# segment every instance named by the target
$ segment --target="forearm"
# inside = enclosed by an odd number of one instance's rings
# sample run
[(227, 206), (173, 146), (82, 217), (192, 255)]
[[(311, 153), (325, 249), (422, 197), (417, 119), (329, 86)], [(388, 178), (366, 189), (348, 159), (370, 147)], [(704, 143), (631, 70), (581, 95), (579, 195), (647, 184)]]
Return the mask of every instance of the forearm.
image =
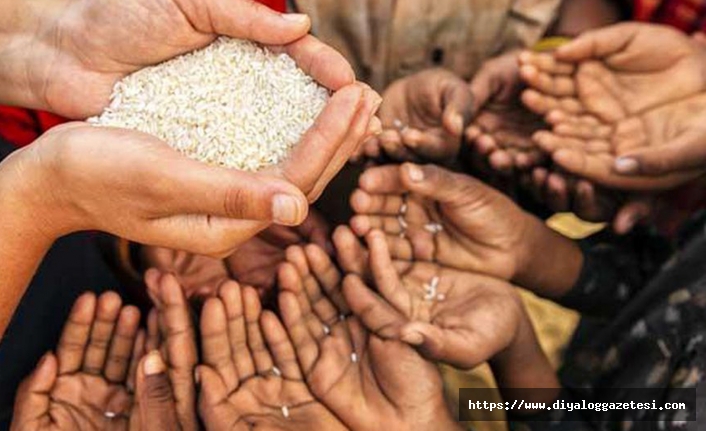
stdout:
[[(561, 390), (561, 386), (554, 370), (540, 346), (529, 318), (525, 315), (514, 342), (506, 349), (491, 360), (490, 364), (504, 401), (512, 402), (522, 400), (529, 403), (553, 403)], [(525, 411), (524, 414), (531, 414), (531, 411)]]
[(583, 254), (578, 244), (572, 240), (563, 236), (546, 226), (542, 221), (527, 213), (529, 219), (525, 234), (525, 242), (521, 248), (517, 272), (513, 278), (514, 283), (532, 291), (541, 296), (553, 299), (561, 298), (573, 288), (580, 276), (584, 261)]
[(7, 327), (17, 306), (45, 254), (52, 244), (53, 240), (40, 230), (41, 221), (37, 219), (37, 215), (27, 210), (26, 202), (22, 202), (22, 197), (15, 183), (7, 178), (9, 173), (7, 164), (3, 162), (0, 166), (0, 226), (0, 340)]

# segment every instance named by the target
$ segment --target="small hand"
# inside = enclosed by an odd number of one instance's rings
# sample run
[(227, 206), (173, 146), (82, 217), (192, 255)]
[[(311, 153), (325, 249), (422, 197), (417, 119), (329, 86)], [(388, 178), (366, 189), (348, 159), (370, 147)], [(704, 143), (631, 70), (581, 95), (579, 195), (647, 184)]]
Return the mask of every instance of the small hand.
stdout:
[(392, 261), (384, 235), (381, 231), (373, 231), (367, 237), (370, 254), (370, 265), (376, 290), (367, 287), (359, 276), (349, 276), (344, 283), (344, 294), (352, 310), (369, 330), (384, 338), (403, 341), (419, 348), (422, 353), (431, 360), (442, 361), (463, 369), (471, 369), (492, 358), (513, 343), (521, 325), (529, 323), (519, 296), (508, 283), (492, 278), (449, 269), (432, 263)]
[[(386, 429), (447, 430), (460, 430), (458, 424), (452, 419), (444, 401), (441, 377), (435, 366), (421, 358), (413, 349), (403, 343), (383, 339), (367, 332), (356, 317), (340, 318), (344, 310), (337, 308), (327, 295), (341, 296), (340, 285), (334, 286), (336, 278), (341, 278), (333, 264), (322, 251), (308, 245), (306, 253), (310, 268), (303, 268), (302, 255), (293, 258), (299, 264), (289, 263), (280, 271), (280, 284), (283, 289), (279, 299), (280, 310), (298, 359), (312, 393), (350, 428), (361, 431)], [(301, 248), (293, 254), (300, 254)]]
[(302, 372), (297, 363), (294, 350), (279, 319), (269, 311), (263, 313), (257, 293), (254, 289), (247, 287), (242, 290), (236, 282), (227, 282), (220, 288), (218, 297), (209, 299), (203, 308), (201, 325), (203, 360), (197, 371), (201, 384), (199, 407), (206, 429), (210, 431), (227, 430), (247, 430), (260, 427), (272, 430), (310, 430), (314, 429), (341, 430), (346, 429), (331, 412), (314, 398), (306, 384)]
[(43, 357), (36, 369), (22, 384), (17, 395), (12, 430), (127, 430), (133, 414), (133, 396), (128, 384), (128, 379), (131, 369), (133, 376), (129, 379), (134, 381), (134, 371), (137, 367), (138, 355), (133, 355), (133, 349), (137, 350), (138, 327), (141, 313), (133, 306), (122, 307), (120, 298), (115, 292), (108, 292), (97, 298), (91, 293), (84, 294), (75, 302), (63, 331), (55, 354), (49, 353)]
[[(552, 54), (525, 53), (521, 56), (523, 79), (533, 88), (523, 94), (523, 102), (536, 113), (544, 115), (553, 128), (553, 132), (538, 132), (534, 139), (543, 150), (552, 154), (555, 163), (571, 173), (608, 187), (632, 190), (648, 190), (672, 188), (701, 175), (706, 152), (700, 144), (706, 134), (701, 117), (706, 100), (700, 93), (706, 88), (706, 53), (698, 43), (676, 31), (663, 27), (640, 24), (623, 24), (586, 34)], [(654, 42), (659, 41), (660, 55), (655, 55)]]
[(360, 178), (360, 189), (355, 191), (351, 198), (352, 207), (357, 214), (351, 221), (351, 226), (356, 234), (362, 237), (374, 229), (381, 229), (385, 232), (394, 260), (437, 262), (443, 266), (487, 274), (509, 280), (515, 276), (521, 266), (528, 231), (536, 224), (533, 219), (502, 194), (468, 176), (451, 172), (432, 165), (422, 166), (407, 164), (400, 166), (385, 166), (368, 169)]
[(519, 51), (513, 50), (485, 62), (479, 71), (471, 81), (470, 87), (474, 97), (474, 109), (475, 117), (472, 123), (465, 131), (465, 136), (469, 143), (474, 145), (476, 151), (485, 157), (492, 168), (502, 173), (509, 174), (515, 169), (525, 170), (542, 162), (544, 157), (531, 139), (532, 134), (546, 126), (541, 117), (525, 108), (517, 99), (522, 87), (519, 70)]
[(199, 429), (196, 411), (196, 389), (194, 379), (194, 371), (198, 362), (198, 356), (195, 330), (192, 319), (192, 312), (184, 293), (176, 278), (170, 274), (163, 274), (155, 270), (149, 270), (145, 275), (145, 281), (155, 304), (154, 308), (148, 317), (147, 351), (160, 349), (162, 357), (165, 361), (175, 400), (175, 410), (179, 422), (185, 431), (195, 430)]
[(452, 162), (459, 152), (463, 131), (470, 119), (472, 107), (472, 95), (466, 83), (451, 72), (443, 69), (429, 69), (394, 82), (384, 92), (379, 114), (383, 127), (383, 133), (365, 143), (361, 150), (367, 157), (376, 158), (383, 153), (397, 161), (424, 160), (443, 162)]

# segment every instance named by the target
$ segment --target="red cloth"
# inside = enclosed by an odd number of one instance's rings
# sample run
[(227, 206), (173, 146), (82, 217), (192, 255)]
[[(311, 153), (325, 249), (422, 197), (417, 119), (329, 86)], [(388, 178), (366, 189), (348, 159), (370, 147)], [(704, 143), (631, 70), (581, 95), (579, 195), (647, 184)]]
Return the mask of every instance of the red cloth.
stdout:
[[(47, 130), (57, 125), (68, 121), (60, 117), (46, 112), (29, 110), (5, 106), (0, 106), (0, 137), (13, 144), (19, 147), (25, 146), (31, 143)], [(262, 3), (277, 11), (286, 12), (286, 0), (258, 0)]]
[(679, 29), (687, 33), (702, 32), (706, 32), (706, 0), (633, 0), (633, 7), (634, 13), (632, 18), (638, 21), (657, 23), (668, 25)]

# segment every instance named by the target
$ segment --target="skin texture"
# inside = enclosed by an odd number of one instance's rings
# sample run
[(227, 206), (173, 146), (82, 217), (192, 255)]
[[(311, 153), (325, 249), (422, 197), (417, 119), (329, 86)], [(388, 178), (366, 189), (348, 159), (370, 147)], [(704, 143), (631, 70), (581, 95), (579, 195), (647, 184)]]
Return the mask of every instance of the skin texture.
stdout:
[(532, 133), (547, 126), (541, 117), (533, 113), (520, 103), (518, 99), (522, 85), (519, 73), (519, 51), (514, 50), (485, 62), (479, 71), (470, 82), (470, 87), (474, 97), (474, 110), (476, 114), (471, 125), (465, 131), (466, 139), (480, 155), (487, 157), (487, 162), (493, 170), (508, 175), (516, 169), (524, 170), (535, 166), (544, 160), (544, 155), (531, 140)]
[[(202, 385), (198, 408), (208, 431), (264, 429), (271, 430), (309, 430), (313, 429), (342, 430), (348, 429), (328, 409), (315, 399), (304, 381), (304, 377), (295, 357), (294, 349), (281, 323), (274, 313), (267, 311), (263, 313), (257, 293), (252, 287), (241, 288), (236, 282), (225, 282), (220, 288), (218, 297), (209, 299), (203, 308), (201, 326), (203, 364), (196, 370)], [(288, 418), (282, 411), (286, 405)]]
[(196, 330), (193, 324), (191, 310), (181, 287), (173, 275), (151, 270), (145, 276), (145, 282), (149, 286), (148, 290), (155, 306), (148, 317), (148, 327), (146, 345), (148, 351), (159, 350), (165, 364), (165, 371), (169, 377), (174, 395), (175, 403), (175, 412), (179, 422), (185, 430), (199, 430), (196, 409), (196, 386), (194, 380), (194, 372), (199, 360), (196, 341)]
[(216, 296), (219, 285), (231, 278), (243, 284), (257, 287), (262, 295), (268, 292), (275, 286), (278, 266), (285, 261), (285, 253), (288, 246), (312, 242), (331, 250), (330, 238), (330, 227), (324, 218), (315, 209), (310, 209), (309, 215), (302, 225), (290, 228), (282, 226), (273, 225), (257, 236), (246, 242), (234, 253), (224, 259), (219, 259), (166, 248), (146, 246), (142, 247), (143, 266), (174, 274), (184, 290), (188, 298)]
[[(288, 263), (281, 267), (279, 281), (282, 288), (279, 303), (283, 319), (308, 384), (314, 394), (351, 429), (362, 430), (394, 429), (399, 430), (458, 430), (460, 426), (452, 420), (444, 403), (439, 373), (431, 363), (425, 361), (410, 347), (395, 341), (386, 341), (367, 332), (356, 317), (341, 318), (340, 315), (347, 312), (347, 306), (338, 307), (342, 297), (340, 281), (341, 275), (323, 250), (313, 244), (305, 247), (293, 247), (288, 250)], [(355, 363), (352, 357), (353, 351), (357, 355)]]
[[(145, 332), (138, 331), (139, 311), (131, 306), (121, 307), (119, 297), (112, 291), (97, 298), (91, 293), (84, 294), (76, 301), (65, 327), (56, 353), (47, 353), (41, 360), (34, 372), (24, 380), (17, 393), (11, 430), (128, 430), (132, 431), (153, 430), (181, 431), (192, 429), (181, 422), (177, 414), (175, 397), (165, 363), (158, 350), (145, 355)], [(106, 417), (105, 412), (117, 413), (112, 419)]]
[(405, 78), (400, 79), (390, 84), (383, 94), (383, 100), (379, 114), (384, 129), (382, 134), (368, 140), (355, 155), (378, 159), (383, 154), (397, 161), (426, 160), (442, 163), (451, 163), (459, 152), (463, 130), (468, 125), (472, 112), (472, 95), (466, 83), (452, 72), (444, 69), (428, 69)]
[[(2, 100), (7, 103), (51, 111), (70, 118), (79, 119), (98, 114), (106, 104), (114, 84), (129, 73), (207, 45), (221, 34), (276, 45), (289, 44), (306, 35), (311, 24), (307, 17), (296, 16), (291, 20), (254, 2), (239, 0), (234, 3), (221, 0), (198, 2), (190, 0), (158, 0), (147, 5), (136, 0), (103, 2), (92, 0), (71, 1), (55, 0), (48, 2), (33, 1), (18, 3), (4, 0), (0, 4), (6, 16), (3, 28), (12, 30), (2, 53), (9, 62), (0, 71), (3, 80), (17, 85)], [(333, 86), (341, 86), (354, 80), (353, 71), (331, 53), (328, 59), (333, 61)]]
[[(522, 54), (522, 76), (532, 88), (523, 94), (524, 103), (538, 114), (544, 115), (553, 128), (551, 132), (538, 132), (533, 139), (546, 151), (552, 154), (554, 162), (569, 172), (605, 186), (629, 190), (650, 190), (671, 188), (689, 181), (702, 174), (704, 150), (701, 144), (705, 132), (703, 128), (704, 96), (700, 95), (706, 87), (706, 52), (701, 44), (674, 30), (664, 27), (641, 24), (623, 24), (588, 33), (551, 54)], [(660, 45), (660, 55), (655, 55), (655, 45)]]
[[(361, 237), (376, 229), (383, 230), (393, 259), (407, 262), (420, 261), (440, 264), (445, 267), (488, 275), (517, 283), (543, 295), (557, 297), (572, 287), (579, 274), (582, 263), (581, 253), (573, 242), (553, 232), (537, 219), (523, 211), (501, 193), (468, 176), (453, 173), (433, 165), (422, 166), (406, 164), (401, 166), (387, 166), (368, 169), (360, 179), (360, 187), (351, 198), (352, 207), (357, 214), (351, 221), (352, 230)], [(435, 223), (442, 227), (438, 232), (429, 231), (429, 226)], [(536, 250), (547, 251), (537, 255)], [(406, 202), (406, 212), (401, 212)]]

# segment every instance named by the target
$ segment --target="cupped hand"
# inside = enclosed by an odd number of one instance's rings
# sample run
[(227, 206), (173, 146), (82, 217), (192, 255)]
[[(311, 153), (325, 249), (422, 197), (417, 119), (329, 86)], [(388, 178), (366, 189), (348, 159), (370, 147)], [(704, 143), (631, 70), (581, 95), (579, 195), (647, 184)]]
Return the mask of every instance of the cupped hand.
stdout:
[[(224, 35), (282, 47), (303, 67), (314, 66), (309, 72), (318, 81), (334, 91), (354, 81), (354, 75), (348, 63), (335, 51), (318, 43), (311, 37), (305, 36), (311, 26), (307, 16), (280, 14), (255, 2), (246, 0), (227, 1), (161, 0), (145, 4), (136, 0), (107, 2), (92, 0), (71, 1), (55, 0), (38, 6), (28, 2), (17, 6), (17, 14), (25, 18), (13, 23), (12, 27), (18, 35), (17, 45), (29, 48), (30, 55), (22, 60), (26, 73), (16, 79), (23, 85), (18, 86), (20, 105), (52, 111), (69, 118), (80, 119), (99, 114), (106, 105), (115, 83), (128, 74), (207, 45), (220, 35)], [(311, 55), (316, 55), (316, 61), (311, 62)]]
[(133, 351), (141, 350), (138, 346), (144, 342), (144, 336), (138, 337), (139, 311), (133, 306), (122, 307), (120, 297), (115, 292), (108, 292), (97, 298), (91, 293), (84, 294), (75, 302), (63, 331), (55, 354), (49, 353), (44, 356), (35, 370), (22, 384), (18, 390), (11, 429), (19, 431), (32, 430), (78, 430), (82, 431), (115, 430), (128, 430), (134, 412), (132, 390), (129, 380), (133, 382), (139, 354), (134, 355)]
[(220, 287), (218, 297), (207, 300), (202, 313), (201, 327), (203, 360), (197, 371), (200, 381), (199, 411), (208, 431), (262, 429), (277, 430), (298, 430), (307, 431), (312, 429), (343, 430), (347, 429), (328, 409), (315, 399), (304, 381), (304, 376), (297, 362), (293, 347), (279, 319), (269, 311), (263, 313), (257, 292), (249, 287), (242, 289), (236, 282), (227, 282)]
[(444, 362), (463, 369), (471, 369), (489, 360), (510, 346), (515, 340), (521, 325), (529, 323), (519, 296), (510, 284), (501, 280), (445, 268), (435, 263), (392, 261), (384, 234), (379, 231), (372, 231), (367, 237), (374, 288), (366, 286), (360, 277), (354, 275), (347, 278), (344, 283), (344, 294), (352, 310), (369, 330), (386, 339), (400, 340), (417, 347), (428, 359)]
[[(587, 34), (551, 54), (524, 53), (521, 57), (523, 79), (533, 88), (523, 94), (523, 102), (536, 113), (544, 115), (553, 128), (552, 132), (539, 132), (534, 139), (546, 151), (552, 153), (555, 162), (569, 172), (605, 186), (633, 190), (650, 190), (673, 188), (702, 174), (706, 151), (701, 143), (706, 134), (701, 116), (705, 99), (701, 94), (706, 87), (706, 51), (694, 40), (672, 29), (642, 24), (622, 24)], [(655, 43), (659, 44), (659, 54), (655, 50)]]
[[(348, 310), (338, 308), (329, 296), (341, 298), (340, 273), (322, 251), (310, 246), (304, 251), (300, 248), (291, 259), (295, 262), (285, 265), (280, 273), (280, 284), (283, 288), (279, 300), (280, 310), (299, 363), (312, 393), (350, 428), (361, 431), (386, 429), (405, 430), (460, 430), (459, 425), (452, 419), (444, 400), (442, 380), (436, 367), (422, 358), (414, 349), (398, 341), (386, 340), (368, 332), (356, 317), (340, 317)], [(309, 256), (303, 261), (301, 251)]]
[(465, 131), (465, 137), (478, 153), (486, 157), (490, 167), (507, 175), (516, 169), (524, 170), (536, 165), (544, 160), (544, 156), (531, 139), (533, 133), (546, 127), (542, 118), (519, 103), (518, 97), (522, 88), (519, 65), (519, 51), (513, 50), (494, 58), (486, 61), (470, 82), (470, 86), (474, 99), (474, 117), (472, 123)]
[(537, 222), (501, 193), (466, 175), (453, 173), (433, 165), (422, 166), (407, 164), (370, 168), (360, 177), (359, 188), (351, 197), (351, 203), (356, 214), (350, 224), (355, 233), (362, 237), (375, 229), (384, 230), (394, 260), (435, 262), (448, 267), (482, 273), (509, 280), (517, 274), (524, 258), (529, 229), (534, 229)]
[(359, 150), (367, 157), (376, 158), (384, 154), (397, 161), (426, 160), (440, 162), (452, 162), (459, 152), (464, 128), (468, 125), (472, 113), (473, 99), (467, 84), (452, 72), (442, 69), (429, 69), (394, 82), (385, 90), (379, 114), (383, 129), (383, 133), (370, 139)]
[(183, 291), (176, 278), (171, 274), (164, 274), (154, 270), (149, 270), (145, 275), (145, 280), (155, 307), (148, 317), (148, 327), (146, 345), (147, 351), (159, 350), (165, 363), (165, 372), (169, 378), (175, 402), (174, 409), (178, 422), (185, 431), (200, 429), (196, 411), (196, 385), (194, 379), (194, 371), (198, 362), (196, 332), (193, 322), (192, 311)]

